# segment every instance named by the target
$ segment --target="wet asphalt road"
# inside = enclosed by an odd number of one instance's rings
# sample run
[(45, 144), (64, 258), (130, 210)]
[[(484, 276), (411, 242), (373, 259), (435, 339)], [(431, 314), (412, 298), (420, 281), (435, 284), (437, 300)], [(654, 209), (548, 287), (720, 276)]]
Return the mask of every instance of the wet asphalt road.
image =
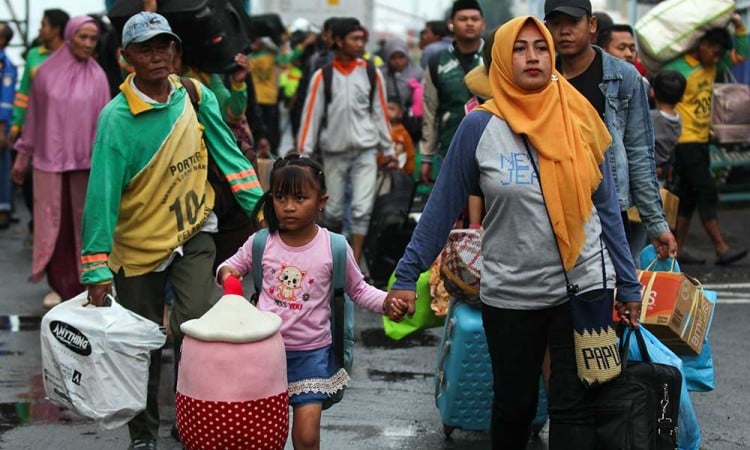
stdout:
[[(487, 432), (454, 431), (451, 439), (446, 441), (439, 413), (435, 406), (433, 374), (441, 330), (433, 329), (398, 342), (391, 341), (383, 335), (380, 318), (369, 313), (357, 311), (357, 342), (352, 383), (343, 402), (324, 413), (322, 427), (322, 449), (489, 449)], [(45, 400), (40, 374), (39, 321), (44, 312), (40, 300), (47, 291), (45, 284), (31, 285), (27, 281), (32, 254), (26, 240), (25, 221), (0, 232), (0, 449), (58, 449), (62, 450), (125, 449), (128, 444), (127, 429), (107, 431), (56, 407)], [(710, 264), (702, 266), (683, 266), (684, 270), (719, 289), (719, 302), (711, 334), (716, 366), (717, 391), (691, 395), (703, 432), (703, 449), (736, 449), (750, 447), (750, 410), (747, 406), (750, 401), (748, 323), (750, 316), (750, 263), (749, 259), (733, 267), (723, 269)], [(750, 247), (747, 225), (750, 220), (750, 207), (731, 206), (721, 210), (722, 225), (730, 245)], [(171, 384), (171, 354), (164, 361), (162, 400), (162, 420), (159, 449), (181, 449), (168, 433), (174, 419), (174, 406), (169, 392)], [(712, 260), (711, 248), (703, 232), (695, 225), (691, 231), (690, 250)], [(530, 441), (528, 449), (546, 449), (546, 429), (541, 436)]]

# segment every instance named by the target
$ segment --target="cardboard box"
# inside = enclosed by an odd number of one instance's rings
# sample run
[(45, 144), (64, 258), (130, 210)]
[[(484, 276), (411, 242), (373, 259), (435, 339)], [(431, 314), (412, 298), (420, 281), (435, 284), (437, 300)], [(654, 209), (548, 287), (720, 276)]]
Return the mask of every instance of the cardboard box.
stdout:
[[(675, 229), (676, 227), (679, 203), (679, 198), (673, 193), (662, 187), (660, 189), (660, 193), (665, 217), (670, 229)], [(640, 223), (641, 219), (637, 208), (634, 206), (629, 209), (627, 213), (628, 215), (628, 219), (632, 222)]]
[(259, 181), (264, 192), (268, 191), (270, 188), (270, 174), (275, 160), (267, 158), (258, 158), (256, 164), (257, 169), (256, 172)]
[(642, 284), (642, 308), (640, 322), (644, 325), (669, 348), (678, 354), (700, 354), (703, 344), (713, 313), (714, 304), (706, 299), (697, 282), (681, 273), (640, 271), (639, 278)]

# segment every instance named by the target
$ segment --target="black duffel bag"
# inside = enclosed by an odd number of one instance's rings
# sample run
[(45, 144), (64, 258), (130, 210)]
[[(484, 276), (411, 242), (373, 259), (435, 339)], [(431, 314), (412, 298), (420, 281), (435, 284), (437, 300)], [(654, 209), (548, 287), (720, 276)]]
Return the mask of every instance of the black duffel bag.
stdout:
[[(198, 68), (209, 73), (222, 73), (233, 72), (236, 68), (234, 58), (237, 53), (249, 53), (251, 46), (252, 24), (240, 0), (158, 0), (157, 12), (167, 19), (174, 33), (180, 37), (183, 49), (182, 56), (184, 65)], [(108, 17), (120, 36), (125, 23), (131, 16), (141, 11), (144, 3), (140, 0), (117, 0), (108, 13)]]
[[(595, 412), (597, 443), (596, 449), (607, 450), (672, 450), (677, 448), (678, 415), (682, 381), (682, 376), (678, 367), (651, 362), (640, 328), (626, 330), (627, 337), (621, 338), (620, 351), (623, 367), (621, 375), (613, 380), (596, 388)], [(643, 361), (629, 361), (628, 354), (630, 336), (635, 334)]]

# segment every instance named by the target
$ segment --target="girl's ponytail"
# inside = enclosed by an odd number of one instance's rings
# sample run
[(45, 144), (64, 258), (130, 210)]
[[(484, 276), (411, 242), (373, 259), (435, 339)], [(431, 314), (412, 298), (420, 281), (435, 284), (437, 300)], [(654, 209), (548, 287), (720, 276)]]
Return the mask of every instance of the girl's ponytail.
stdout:
[[(252, 219), (257, 230), (262, 227), (258, 216), (262, 213), (264, 222), (265, 221), (268, 225), (270, 220), (275, 221), (275, 229), (278, 229), (278, 221), (273, 210), (273, 198), (271, 189), (270, 189), (264, 193), (257, 202), (253, 211)], [(267, 207), (270, 205), (271, 215), (268, 214)], [(269, 224), (269, 231), (271, 228)]]

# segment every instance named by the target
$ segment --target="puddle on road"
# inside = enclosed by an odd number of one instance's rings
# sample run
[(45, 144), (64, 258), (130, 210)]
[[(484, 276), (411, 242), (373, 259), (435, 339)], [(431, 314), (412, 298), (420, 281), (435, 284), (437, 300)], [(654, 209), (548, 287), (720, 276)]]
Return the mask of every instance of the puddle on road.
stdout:
[(382, 328), (369, 328), (361, 331), (361, 341), (364, 346), (368, 348), (383, 348), (390, 349), (409, 348), (421, 346), (437, 346), (439, 343), (439, 338), (432, 334), (426, 333), (423, 331), (414, 333), (400, 340), (394, 340), (387, 336)]
[(427, 379), (433, 377), (435, 373), (423, 373), (403, 371), (385, 371), (374, 369), (368, 369), (368, 378), (372, 380), (376, 380), (390, 382), (395, 382), (419, 379)]
[[(0, 380), (0, 390), (4, 393), (3, 400), (15, 400), (4, 402), (0, 401), (0, 441), (3, 434), (15, 428), (26, 425), (48, 423), (54, 424), (69, 423), (84, 423), (90, 420), (78, 415), (71, 410), (58, 406), (46, 399), (41, 371), (41, 360), (36, 367), (26, 368), (35, 375), (28, 376), (26, 370), (9, 371), (1, 375), (5, 378)], [(162, 381), (159, 400), (161, 405), (174, 407), (174, 398), (169, 392), (173, 377), (172, 373), (173, 359), (170, 351), (165, 351), (162, 360)], [(0, 364), (8, 364), (10, 360), (2, 360), (2, 356), (14, 356), (23, 352), (4, 351), (1, 347), (5, 344), (0, 342)], [(18, 392), (14, 395), (9, 395), (10, 392)]]
[[(6, 342), (0, 342), (0, 362), (3, 366), (0, 388), (4, 402), (0, 400), (0, 436), (6, 432), (23, 425), (43, 423), (65, 423), (83, 421), (87, 420), (68, 410), (57, 406), (46, 400), (41, 372), (41, 361), (30, 361), (27, 353), (24, 348), (18, 348), (15, 344), (8, 346)], [(0, 316), (0, 336), (4, 335), (10, 337), (12, 333), (39, 331), (41, 323), (41, 316), (10, 315)], [(30, 351), (31, 356), (37, 352)]]
[(8, 331), (12, 332), (27, 331), (34, 331), (40, 329), (41, 320), (40, 316), (5, 315), (7, 316), (0, 316), (0, 331)]
[(41, 374), (32, 377), (28, 384), (29, 390), (28, 392), (18, 395), (18, 401), (14, 402), (10, 402), (0, 403), (0, 435), (19, 426), (35, 423), (62, 423), (83, 420), (74, 414), (59, 407), (46, 400), (42, 380)]

